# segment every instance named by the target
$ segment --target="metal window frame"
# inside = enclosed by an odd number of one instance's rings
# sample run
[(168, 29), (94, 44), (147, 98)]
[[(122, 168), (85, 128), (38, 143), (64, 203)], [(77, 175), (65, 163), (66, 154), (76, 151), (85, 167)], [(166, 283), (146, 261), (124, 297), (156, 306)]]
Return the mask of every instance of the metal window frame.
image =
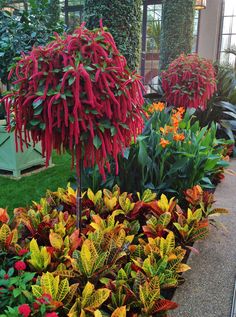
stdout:
[[(141, 58), (140, 73), (143, 79), (145, 78), (146, 65), (146, 50), (147, 34), (146, 29), (147, 31), (147, 22), (148, 6), (150, 5), (154, 5), (163, 4), (163, 0), (144, 0), (143, 3), (143, 14), (142, 29), (142, 33), (141, 52)], [(198, 22), (197, 30), (196, 37), (197, 35), (196, 49), (196, 53), (198, 53), (199, 43), (200, 25), (201, 15), (201, 11), (199, 11)]]
[[(222, 1), (221, 10), (221, 19), (219, 29), (218, 43), (217, 60), (220, 61), (221, 55), (224, 51), (224, 50), (222, 51), (221, 49), (223, 37), (224, 35), (228, 35), (230, 36), (230, 40), (231, 42), (231, 37), (236, 35), (236, 33), (234, 32), (232, 32), (233, 23), (232, 22), (231, 28), (231, 32), (229, 33), (223, 33), (224, 21), (225, 18), (229, 17), (233, 19), (234, 18), (236, 18), (236, 13), (231, 15), (224, 15), (225, 9), (225, 0)], [(236, 60), (235, 58), (235, 62), (236, 64)]]
[(144, 0), (143, 3), (143, 13), (142, 28), (142, 32), (141, 53), (141, 66), (140, 71), (142, 78), (145, 78), (145, 73), (146, 55), (146, 50), (147, 34), (146, 29), (147, 31), (147, 20), (148, 6), (151, 5), (156, 5), (161, 4), (164, 2), (161, 0)]

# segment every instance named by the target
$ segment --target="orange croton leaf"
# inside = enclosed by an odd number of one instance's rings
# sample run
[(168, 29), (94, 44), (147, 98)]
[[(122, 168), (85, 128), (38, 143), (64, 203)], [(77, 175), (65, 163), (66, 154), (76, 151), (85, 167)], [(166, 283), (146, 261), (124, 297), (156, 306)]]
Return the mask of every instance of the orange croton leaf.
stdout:
[(186, 200), (192, 204), (193, 205), (195, 205), (199, 203), (202, 197), (203, 193), (203, 192), (202, 188), (198, 185), (195, 186), (191, 189), (187, 189), (185, 192), (185, 196)]
[(0, 208), (0, 222), (4, 223), (8, 223), (9, 221), (9, 217), (6, 209)]
[(81, 246), (83, 241), (79, 236), (79, 229), (76, 230), (71, 234), (70, 239), (70, 253), (71, 253), (75, 250), (80, 246)]

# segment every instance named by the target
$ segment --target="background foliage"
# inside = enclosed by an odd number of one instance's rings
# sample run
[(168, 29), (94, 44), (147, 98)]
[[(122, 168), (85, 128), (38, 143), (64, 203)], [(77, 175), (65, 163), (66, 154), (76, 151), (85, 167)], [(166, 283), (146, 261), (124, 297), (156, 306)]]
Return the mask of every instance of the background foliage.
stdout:
[(102, 17), (103, 25), (109, 28), (109, 32), (112, 34), (120, 52), (127, 58), (128, 65), (131, 69), (135, 69), (138, 65), (140, 60), (140, 50), (141, 28), (141, 21), (142, 15), (141, 10), (142, 0), (112, 0), (114, 1), (106, 0), (85, 0), (84, 20), (87, 22), (86, 26), (91, 29), (99, 26), (99, 21)]
[(165, 69), (170, 62), (183, 53), (187, 54), (191, 53), (192, 47), (193, 32), (194, 10), (194, 6), (195, 0), (163, 0), (162, 23), (161, 39), (160, 60), (160, 68)]
[(194, 115), (200, 123), (201, 127), (210, 126), (212, 122), (216, 123), (217, 127), (217, 136), (223, 138), (230, 139), (235, 142), (236, 128), (236, 87), (236, 78), (234, 69), (228, 65), (220, 65), (216, 62), (215, 66), (217, 86), (217, 90), (208, 102), (205, 111), (197, 110)]
[(62, 33), (64, 29), (64, 25), (59, 20), (59, 15), (58, 6), (54, 3), (43, 0), (39, 2), (32, 0), (29, 2), (30, 6), (28, 9), (21, 12), (17, 10), (12, 14), (4, 10), (0, 11), (0, 78), (3, 83), (7, 84), (8, 69), (14, 61), (14, 57), (19, 57), (22, 52), (27, 53), (35, 45), (45, 45), (52, 37), (54, 32)]

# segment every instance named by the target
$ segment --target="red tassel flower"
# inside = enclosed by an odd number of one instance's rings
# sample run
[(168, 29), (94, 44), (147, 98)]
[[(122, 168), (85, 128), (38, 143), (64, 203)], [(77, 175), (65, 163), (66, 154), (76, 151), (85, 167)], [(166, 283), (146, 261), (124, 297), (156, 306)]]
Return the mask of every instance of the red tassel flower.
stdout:
[(202, 58), (195, 54), (191, 55), (186, 55), (182, 54), (170, 64), (166, 71), (162, 72), (162, 84), (166, 97), (166, 101), (170, 104), (176, 107), (182, 106), (186, 108), (201, 108), (203, 111), (206, 107), (207, 101), (210, 99), (216, 90), (216, 82), (215, 71), (212, 63), (206, 59)]
[(79, 162), (82, 158), (84, 167), (92, 167), (97, 162), (101, 174), (105, 177), (105, 165), (109, 170), (109, 156), (114, 157), (116, 164), (116, 172), (118, 172), (117, 156), (143, 129), (142, 112), (143, 99), (140, 78), (136, 72), (131, 72), (128, 68), (124, 57), (119, 52), (110, 33), (101, 28), (91, 31), (82, 26), (71, 35), (56, 36), (55, 40), (44, 47), (34, 47), (28, 55), (23, 55), (11, 71), (9, 77), (14, 76), (14, 91), (3, 98), (7, 113), (8, 129), (12, 129), (12, 120), (14, 116), (14, 125), (16, 140), (19, 139), (20, 148), (31, 139), (36, 143), (41, 141), (43, 153), (46, 157), (46, 165), (49, 161), (54, 148), (59, 153), (68, 148), (72, 154), (72, 165), (74, 161), (73, 156), (75, 152), (77, 171), (79, 171)]

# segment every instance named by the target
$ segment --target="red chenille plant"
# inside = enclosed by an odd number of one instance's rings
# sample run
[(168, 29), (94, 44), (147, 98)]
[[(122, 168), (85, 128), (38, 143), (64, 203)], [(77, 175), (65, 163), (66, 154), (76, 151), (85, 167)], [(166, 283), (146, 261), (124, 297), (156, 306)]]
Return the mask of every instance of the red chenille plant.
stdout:
[(8, 116), (8, 129), (12, 129), (12, 117), (14, 124), (16, 139), (20, 139), (20, 147), (23, 148), (23, 144), (32, 139), (34, 143), (41, 141), (43, 153), (46, 157), (46, 163), (48, 164), (53, 148), (60, 153), (67, 148), (71, 151), (73, 163), (75, 152), (77, 171), (79, 171), (79, 163), (82, 158), (84, 167), (92, 167), (97, 162), (101, 174), (105, 177), (105, 166), (109, 169), (109, 156), (113, 157), (116, 163), (116, 172), (118, 172), (117, 156), (142, 130), (143, 125), (142, 114), (143, 99), (140, 78), (136, 72), (131, 72), (128, 68), (124, 57), (119, 52), (110, 33), (106, 32), (102, 27), (91, 31), (87, 29), (82, 24), (72, 35), (56, 36), (55, 40), (44, 47), (34, 47), (28, 55), (23, 55), (10, 72), (9, 77), (14, 76), (13, 91), (3, 98)]
[(216, 80), (214, 68), (211, 62), (206, 59), (202, 58), (195, 54), (191, 55), (186, 55), (182, 54), (170, 64), (166, 71), (162, 72), (162, 81), (163, 89), (165, 93), (167, 103), (172, 105), (176, 107), (181, 106), (188, 108), (201, 108), (203, 111), (206, 107), (206, 104), (216, 90)]

